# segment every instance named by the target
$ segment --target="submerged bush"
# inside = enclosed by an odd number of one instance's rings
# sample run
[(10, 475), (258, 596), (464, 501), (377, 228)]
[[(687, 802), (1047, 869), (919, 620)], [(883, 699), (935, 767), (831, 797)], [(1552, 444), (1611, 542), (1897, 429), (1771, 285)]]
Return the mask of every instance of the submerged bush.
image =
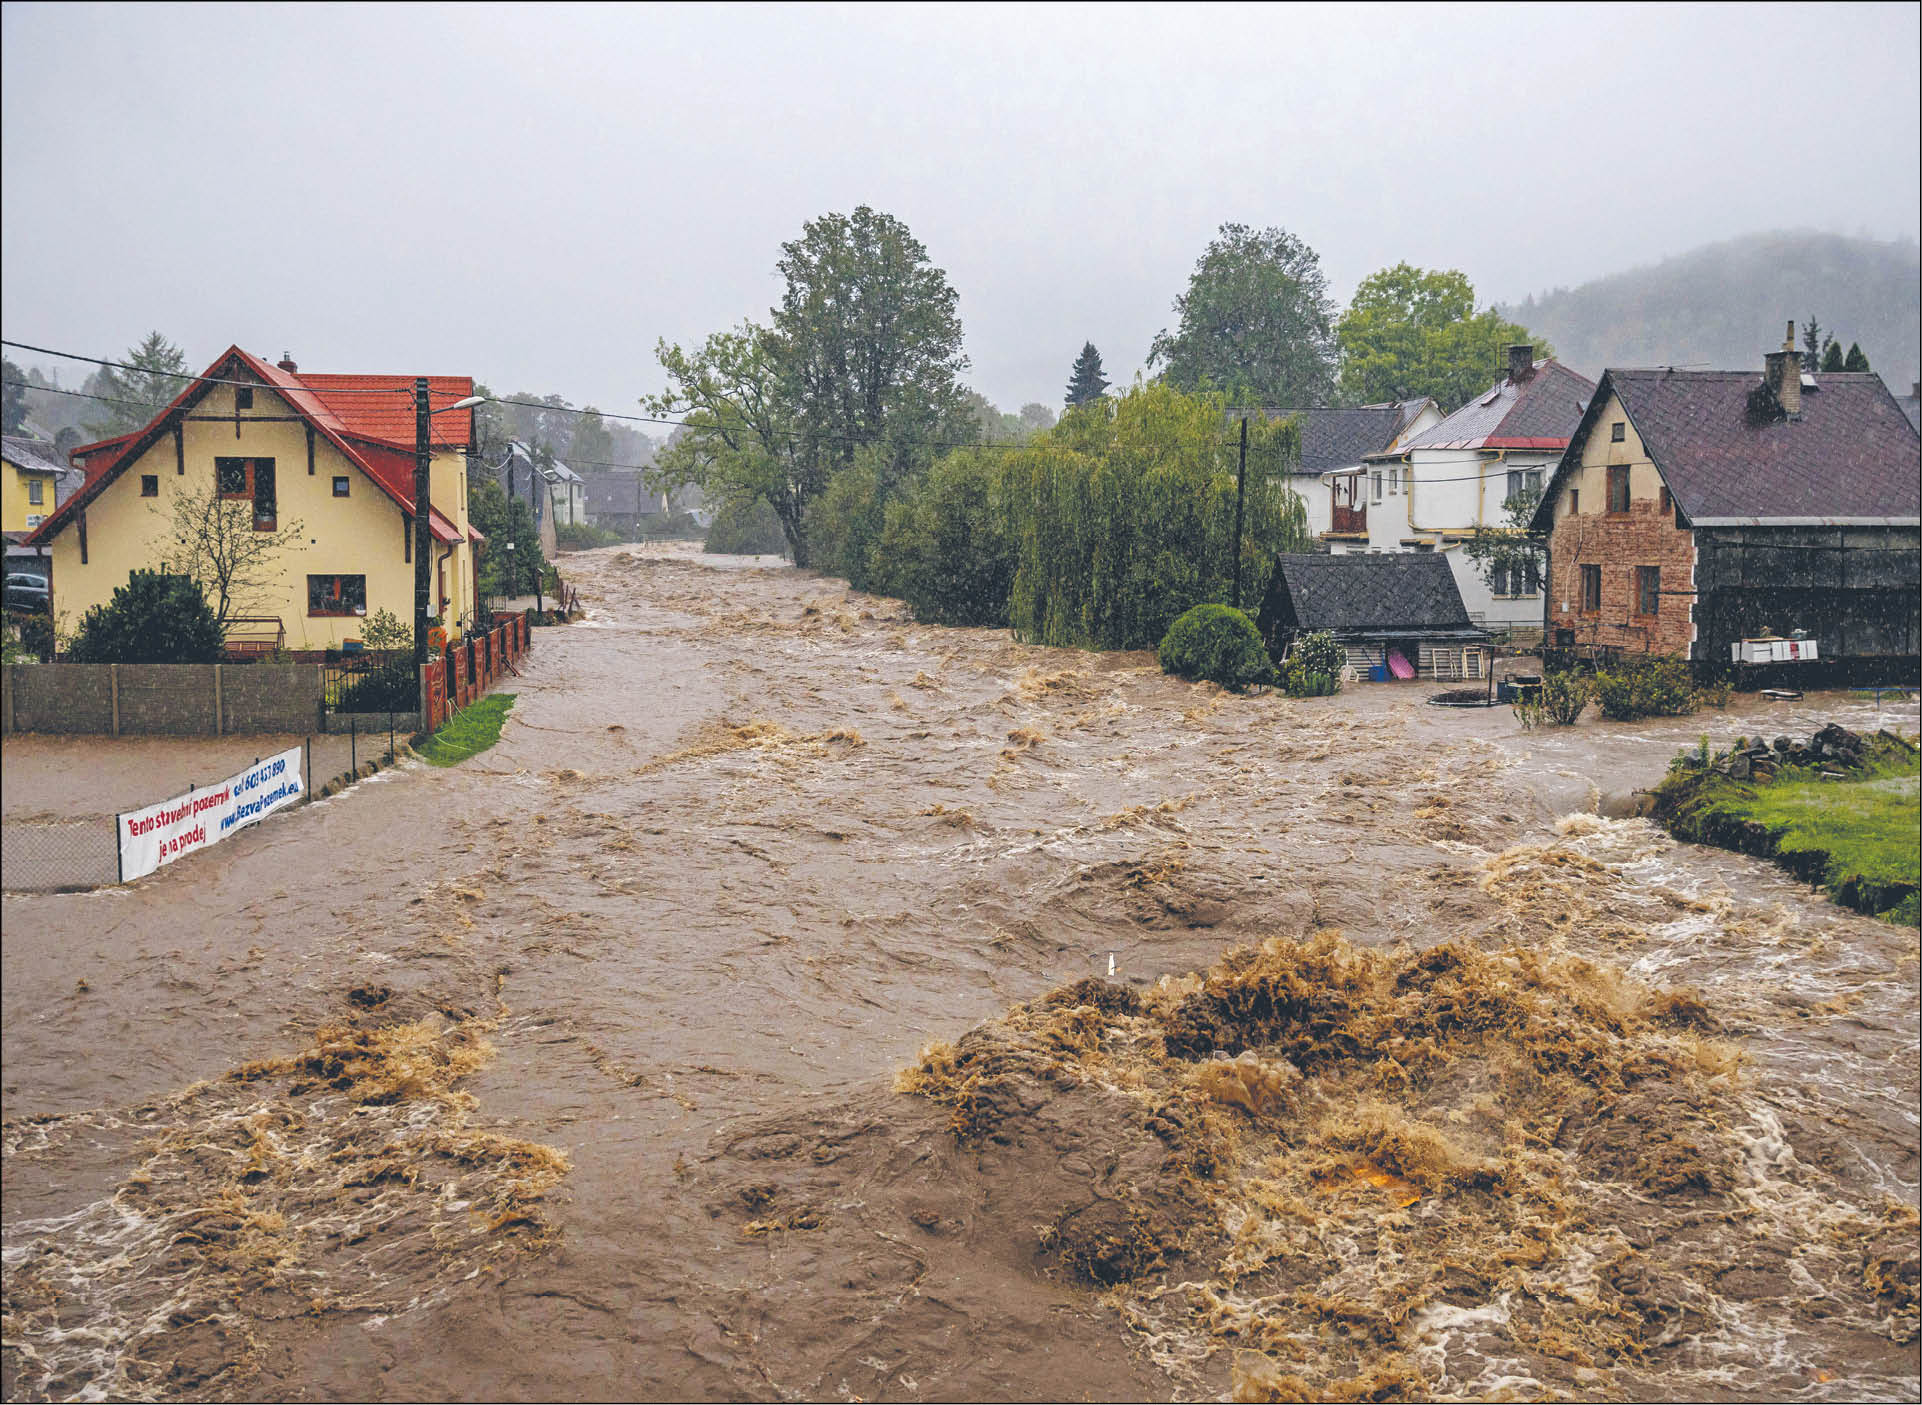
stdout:
[(1650, 716), (1677, 716), (1691, 714), (1698, 704), (1689, 662), (1678, 657), (1646, 656), (1638, 658), (1624, 658), (1597, 672), (1594, 682), (1595, 694), (1603, 715), (1612, 720), (1630, 720)]
[(727, 504), (719, 509), (708, 531), (703, 548), (707, 553), (757, 555), (787, 554), (787, 542), (778, 517), (764, 499), (756, 499), (750, 502)]
[(1332, 695), (1340, 691), (1341, 673), (1347, 662), (1346, 652), (1329, 631), (1319, 631), (1300, 636), (1294, 643), (1282, 673), (1283, 684), (1289, 695), (1299, 697)]
[(1272, 667), (1255, 625), (1244, 612), (1222, 604), (1204, 603), (1189, 609), (1173, 622), (1159, 646), (1158, 655), (1163, 670), (1186, 678), (1212, 681), (1235, 690), (1269, 678)]
[(964, 448), (937, 462), (913, 488), (887, 505), (883, 529), (870, 554), (876, 587), (907, 601), (918, 620), (951, 625), (1005, 626), (1014, 571), (1014, 547), (1000, 498), (999, 468), (992, 453)]
[(1514, 704), (1514, 713), (1525, 729), (1547, 725), (1569, 726), (1575, 723), (1593, 696), (1593, 681), (1588, 675), (1573, 669), (1545, 671), (1538, 694)]

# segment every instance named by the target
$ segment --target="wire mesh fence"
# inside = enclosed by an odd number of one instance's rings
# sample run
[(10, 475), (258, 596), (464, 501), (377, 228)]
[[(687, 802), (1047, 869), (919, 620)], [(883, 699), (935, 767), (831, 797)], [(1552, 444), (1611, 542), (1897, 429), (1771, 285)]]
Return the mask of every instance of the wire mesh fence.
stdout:
[(116, 884), (119, 880), (119, 851), (115, 817), (95, 816), (82, 819), (58, 820), (8, 819), (0, 828), (0, 887), (11, 892), (50, 892), (75, 891)]

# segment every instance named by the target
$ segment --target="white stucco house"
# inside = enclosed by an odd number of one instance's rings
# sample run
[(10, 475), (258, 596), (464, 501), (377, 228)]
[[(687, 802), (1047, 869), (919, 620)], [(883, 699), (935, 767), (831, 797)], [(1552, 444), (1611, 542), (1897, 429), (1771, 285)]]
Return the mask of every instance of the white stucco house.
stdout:
[(1289, 486), (1303, 499), (1310, 538), (1324, 540), (1334, 528), (1332, 486), (1336, 476), (1358, 471), (1368, 455), (1397, 448), (1407, 440), (1441, 422), (1442, 413), (1431, 398), (1347, 408), (1317, 408), (1285, 412), (1297, 420), (1300, 434), (1300, 462), (1290, 476)]
[(1504, 503), (1523, 489), (1540, 489), (1556, 466), (1594, 391), (1594, 383), (1555, 360), (1534, 360), (1532, 345), (1510, 346), (1508, 374), (1487, 391), (1430, 427), (1406, 435), (1396, 447), (1368, 455), (1359, 469), (1332, 476), (1335, 529), (1328, 537), (1333, 552), (1437, 551), (1448, 558), (1470, 619), (1488, 628), (1540, 628), (1542, 619), (1541, 581), (1531, 571), (1485, 581), (1478, 565), (1461, 550), (1478, 525), (1494, 529), (1508, 525)]

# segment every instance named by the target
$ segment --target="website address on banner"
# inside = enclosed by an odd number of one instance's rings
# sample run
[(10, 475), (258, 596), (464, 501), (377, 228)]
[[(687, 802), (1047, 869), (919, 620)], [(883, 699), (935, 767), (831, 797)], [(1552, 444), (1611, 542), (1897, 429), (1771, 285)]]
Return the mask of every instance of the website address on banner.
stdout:
[(289, 780), (271, 792), (239, 805), (229, 814), (220, 818), (219, 827), (223, 832), (245, 822), (252, 817), (271, 807), (279, 801), (300, 792), (296, 781)]

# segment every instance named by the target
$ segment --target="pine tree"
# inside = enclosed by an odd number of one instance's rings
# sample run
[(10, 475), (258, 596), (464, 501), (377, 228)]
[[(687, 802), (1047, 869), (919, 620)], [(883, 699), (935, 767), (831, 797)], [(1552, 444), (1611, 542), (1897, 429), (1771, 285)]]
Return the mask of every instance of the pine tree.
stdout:
[(1826, 343), (1819, 368), (1822, 373), (1839, 372), (1845, 370), (1845, 359), (1843, 350), (1839, 343), (1832, 340)]
[(100, 439), (140, 428), (179, 394), (191, 381), (183, 350), (155, 330), (125, 354), (126, 368), (104, 367), (89, 381), (97, 384), (101, 417), (82, 426)]
[(1846, 356), (1842, 369), (1849, 372), (1869, 372), (1871, 368), (1868, 358), (1862, 351), (1858, 343), (1851, 343)]
[[(1813, 373), (1819, 368), (1824, 348), (1822, 328), (1812, 314), (1804, 321), (1803, 338), (1806, 349), (1802, 355), (1803, 369)], [(1833, 342), (1832, 336), (1828, 341)]]
[(1065, 405), (1072, 407), (1101, 398), (1110, 383), (1104, 375), (1100, 353), (1091, 342), (1087, 342), (1072, 366), (1070, 382), (1066, 388)]

